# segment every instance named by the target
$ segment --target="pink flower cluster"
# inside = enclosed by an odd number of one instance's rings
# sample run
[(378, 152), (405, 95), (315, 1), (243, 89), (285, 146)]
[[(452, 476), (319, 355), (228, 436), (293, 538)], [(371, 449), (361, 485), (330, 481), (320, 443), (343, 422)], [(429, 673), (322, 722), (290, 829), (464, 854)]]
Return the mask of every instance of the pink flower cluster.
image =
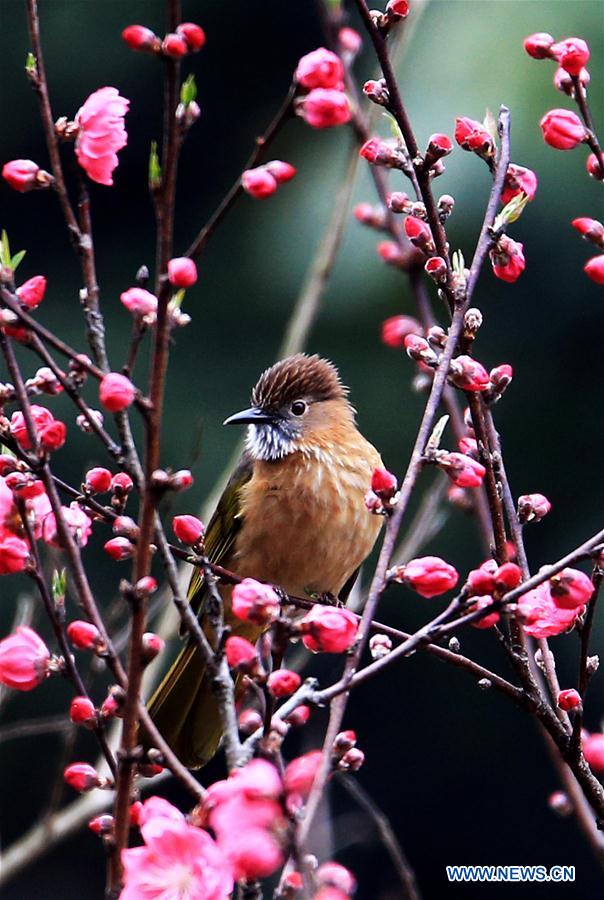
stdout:
[(189, 53), (197, 52), (205, 45), (206, 39), (204, 30), (196, 23), (185, 22), (178, 25), (175, 32), (166, 34), (162, 41), (151, 29), (138, 24), (127, 26), (122, 32), (122, 39), (133, 51), (161, 54), (172, 59), (180, 59)]
[(539, 586), (520, 597), (517, 604), (518, 617), (523, 622), (526, 633), (536, 638), (545, 638), (554, 636), (570, 630), (592, 596), (594, 588), (590, 579), (579, 570), (567, 568)]
[(273, 160), (262, 166), (247, 170), (242, 173), (241, 182), (243, 190), (251, 196), (257, 199), (262, 199), (274, 194), (280, 185), (289, 181), (296, 176), (296, 168), (289, 163), (279, 160)]
[(298, 99), (296, 108), (299, 115), (312, 127), (321, 129), (346, 124), (352, 116), (349, 101), (344, 91), (344, 67), (341, 58), (328, 49), (321, 47), (301, 58), (295, 71), (294, 78), (300, 91), (307, 92)]

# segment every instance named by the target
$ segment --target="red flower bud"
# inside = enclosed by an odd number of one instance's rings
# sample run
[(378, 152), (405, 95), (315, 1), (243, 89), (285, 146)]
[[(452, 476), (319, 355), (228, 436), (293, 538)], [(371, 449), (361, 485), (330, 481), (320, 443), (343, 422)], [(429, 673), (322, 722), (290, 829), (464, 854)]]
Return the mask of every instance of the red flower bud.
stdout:
[(526, 264), (523, 251), (523, 244), (513, 240), (506, 235), (501, 235), (495, 248), (490, 251), (490, 257), (494, 274), (496, 277), (509, 283), (515, 282), (525, 269)]
[[(495, 611), (485, 615), (481, 618), (471, 622), (472, 626), (478, 629), (487, 629), (496, 625), (500, 618), (499, 612)], [(468, 611), (482, 610), (493, 606), (493, 597), (489, 596), (478, 596), (474, 601)]]
[(104, 544), (104, 550), (114, 561), (122, 561), (129, 558), (133, 555), (135, 548), (133, 544), (125, 537), (116, 537), (111, 539)]
[(517, 510), (518, 517), (521, 524), (525, 524), (532, 521), (538, 522), (551, 511), (551, 503), (544, 495), (537, 493), (528, 495), (523, 495), (518, 498)]
[(440, 455), (438, 459), (438, 465), (458, 487), (479, 487), (482, 483), (486, 470), (480, 463), (468, 456), (461, 453), (451, 452)]
[(262, 727), (263, 721), (261, 714), (255, 709), (248, 708), (241, 712), (238, 719), (239, 729), (244, 735), (249, 735), (254, 733), (258, 728)]
[(341, 60), (336, 54), (326, 48), (322, 47), (302, 57), (299, 61), (294, 76), (297, 83), (309, 90), (317, 88), (339, 88), (344, 82), (344, 68)]
[(169, 33), (164, 38), (161, 44), (163, 53), (173, 59), (179, 59), (186, 55), (189, 51), (188, 43), (181, 34)]
[(138, 580), (135, 586), (136, 591), (145, 594), (149, 595), (153, 593), (157, 590), (157, 583), (156, 579), (151, 576), (144, 576)]
[(88, 822), (88, 826), (91, 831), (99, 836), (109, 835), (113, 832), (114, 824), (114, 817), (109, 814), (102, 814), (93, 818)]
[(371, 79), (364, 83), (363, 88), (363, 93), (373, 102), (380, 105), (388, 107), (390, 100), (390, 95), (384, 79), (382, 78), (376, 80)]
[(361, 768), (365, 760), (365, 754), (360, 748), (354, 747), (347, 751), (343, 756), (337, 766), (340, 771), (351, 771), (356, 772)]
[(404, 224), (405, 232), (411, 243), (415, 246), (425, 251), (433, 250), (434, 246), (431, 229), (427, 223), (414, 216), (408, 216), (405, 220)]
[(109, 719), (119, 715), (122, 708), (122, 706), (118, 699), (115, 697), (113, 693), (109, 693), (102, 705), (100, 709), (101, 716), (105, 719)]
[(352, 114), (348, 99), (345, 93), (340, 90), (321, 88), (315, 88), (305, 97), (298, 108), (299, 113), (306, 122), (312, 127), (319, 129), (339, 126), (349, 122)]
[(198, 24), (187, 22), (180, 24), (176, 30), (177, 34), (185, 40), (189, 50), (192, 52), (197, 52), (203, 47), (206, 42), (206, 36), (204, 31)]
[(584, 269), (589, 278), (598, 284), (604, 284), (604, 254), (592, 258), (585, 264)]
[(495, 147), (492, 136), (480, 122), (467, 117), (458, 117), (455, 121), (455, 138), (458, 144), (465, 150), (473, 152), (485, 159), (493, 157), (495, 152)]
[(47, 284), (47, 280), (45, 276), (38, 275), (29, 279), (15, 290), (20, 300), (30, 309), (36, 308), (43, 300), (45, 293)]
[(278, 669), (270, 674), (267, 681), (268, 688), (275, 698), (280, 698), (289, 696), (297, 690), (301, 683), (301, 677), (296, 673), (287, 669)]
[(0, 683), (10, 688), (21, 691), (29, 691), (41, 684), (49, 674), (50, 652), (45, 644), (35, 631), (26, 626), (18, 626), (13, 633), (0, 642)]
[(294, 166), (284, 161), (278, 160), (274, 160), (266, 163), (265, 167), (273, 177), (274, 177), (278, 184), (286, 183), (294, 178), (297, 170)]
[(357, 739), (356, 733), (352, 730), (347, 730), (345, 731), (339, 732), (334, 740), (333, 749), (334, 754), (341, 755), (351, 749), (356, 745)]
[(234, 586), (232, 592), (232, 610), (235, 616), (244, 621), (249, 621), (259, 625), (268, 625), (278, 617), (280, 612), (280, 601), (278, 595), (269, 585), (263, 584), (251, 578), (245, 578), (241, 583)]
[(555, 149), (564, 150), (570, 150), (585, 140), (586, 134), (585, 128), (579, 117), (572, 111), (564, 109), (553, 109), (544, 116), (539, 123), (542, 131), (544, 141)]
[(449, 379), (455, 386), (466, 391), (479, 392), (486, 390), (489, 385), (489, 375), (484, 367), (476, 360), (468, 356), (462, 355), (451, 361)]
[(586, 217), (581, 217), (573, 220), (571, 224), (583, 237), (604, 249), (604, 225), (597, 220)]
[(518, 565), (512, 562), (508, 562), (501, 565), (497, 570), (494, 577), (495, 587), (495, 591), (499, 594), (504, 594), (518, 586), (522, 580), (522, 571)]
[(535, 33), (524, 39), (524, 48), (530, 57), (537, 59), (544, 59), (552, 56), (551, 49), (555, 39), (549, 33)]
[(316, 873), (316, 879), (318, 884), (323, 887), (328, 885), (347, 897), (355, 892), (356, 888), (356, 881), (352, 873), (342, 865), (331, 861), (328, 861), (320, 865)]
[(2, 172), (2, 176), (13, 189), (19, 192), (27, 192), (35, 188), (48, 186), (51, 182), (51, 176), (40, 168), (36, 163), (30, 160), (17, 159), (7, 162), (3, 167)]
[(346, 52), (352, 56), (356, 56), (362, 47), (362, 38), (358, 31), (352, 28), (345, 26), (338, 31), (338, 41), (342, 52)]
[(227, 661), (230, 668), (235, 669), (241, 667), (247, 670), (257, 663), (257, 655), (255, 646), (249, 641), (242, 637), (236, 636), (229, 636), (226, 641), (225, 648)]
[(531, 200), (534, 198), (538, 184), (538, 180), (536, 174), (531, 170), (525, 167), (514, 164), (509, 164), (506, 174), (501, 199), (502, 204), (506, 205), (516, 196), (523, 193)]
[(450, 138), (446, 134), (436, 133), (431, 135), (428, 141), (427, 154), (428, 161), (437, 160), (451, 153), (453, 149), (453, 144)]
[[(554, 74), (553, 82), (556, 89), (568, 96), (574, 97), (575, 91), (575, 84), (572, 76), (562, 68), (559, 67)], [(587, 69), (582, 68), (576, 77), (577, 77), (581, 85), (585, 88), (589, 85), (591, 78), (590, 74)]]
[(165, 641), (157, 634), (150, 632), (143, 633), (142, 642), (142, 660), (145, 665), (149, 663), (159, 655), (163, 650), (165, 646)]
[(254, 169), (246, 170), (242, 173), (241, 182), (244, 191), (254, 198), (261, 199), (269, 196), (277, 190), (277, 181), (273, 175), (264, 167), (259, 167)]
[(197, 267), (194, 261), (186, 257), (172, 258), (168, 263), (168, 277), (171, 284), (176, 287), (185, 289), (189, 288), (195, 284), (198, 278)]
[(284, 774), (284, 787), (287, 794), (295, 794), (299, 795), (304, 799), (308, 797), (322, 760), (322, 752), (317, 750), (305, 754), (293, 760), (286, 766)]
[(136, 392), (133, 384), (127, 377), (119, 373), (111, 372), (104, 376), (100, 383), (99, 395), (102, 405), (111, 412), (118, 412), (124, 410), (132, 404)]
[(582, 748), (585, 759), (592, 770), (596, 773), (604, 772), (604, 734), (598, 733), (596, 734), (589, 734), (583, 739)]
[(409, 0), (388, 0), (386, 7), (386, 13), (398, 18), (405, 18), (409, 13)]
[(407, 260), (398, 245), (392, 241), (383, 241), (378, 244), (376, 248), (378, 255), (388, 264), (398, 268), (405, 268), (407, 264)]
[(489, 372), (490, 389), (496, 393), (501, 395), (511, 382), (513, 378), (513, 368), (508, 364), (502, 364), (494, 368)]
[(396, 493), (398, 488), (397, 477), (387, 470), (379, 467), (373, 470), (371, 481), (371, 488), (375, 494), (379, 496), (381, 500), (390, 501)]
[(119, 472), (114, 475), (112, 479), (111, 486), (112, 491), (118, 496), (122, 496), (129, 493), (133, 487), (133, 480), (126, 472)]
[(193, 484), (194, 480), (190, 470), (178, 470), (170, 476), (170, 483), (169, 485), (171, 489), (177, 492), (185, 491)]
[(367, 140), (361, 147), (359, 151), (359, 155), (372, 165), (391, 167), (398, 167), (400, 162), (400, 153), (386, 141), (374, 137)]
[(67, 634), (71, 642), (76, 648), (85, 650), (94, 649), (101, 643), (101, 636), (99, 631), (94, 624), (81, 620), (73, 620), (67, 627)]
[(442, 594), (455, 587), (458, 581), (459, 576), (455, 568), (439, 557), (429, 556), (421, 558), (414, 559), (405, 565), (397, 567), (389, 573), (389, 578), (394, 581), (405, 584), (425, 598), (431, 598)]
[(53, 451), (58, 449), (64, 445), (66, 438), (66, 427), (64, 423), (58, 420), (55, 420), (39, 427), (38, 436), (41, 444), (44, 449), (49, 451)]
[(108, 469), (101, 467), (96, 467), (91, 469), (86, 473), (84, 485), (87, 490), (93, 493), (104, 493), (110, 490), (112, 482), (112, 474)]
[(306, 647), (313, 652), (342, 653), (350, 649), (356, 638), (358, 627), (357, 617), (348, 609), (327, 607), (320, 604), (315, 604), (299, 623), (303, 636), (303, 642)]
[(73, 698), (70, 708), (70, 719), (74, 724), (87, 725), (93, 725), (96, 720), (96, 710), (93, 703), (88, 697), (82, 696)]
[(556, 606), (562, 609), (577, 609), (588, 603), (594, 591), (594, 586), (590, 578), (582, 571), (571, 568), (566, 568), (550, 578), (549, 582), (551, 595)]
[(590, 176), (598, 180), (604, 180), (604, 171), (596, 154), (591, 153), (586, 160), (586, 168)]
[(75, 763), (64, 769), (64, 779), (67, 784), (74, 789), (80, 792), (89, 791), (102, 785), (102, 780), (94, 768), (90, 765), (86, 763)]
[(152, 30), (141, 25), (132, 25), (126, 27), (122, 32), (122, 38), (129, 48), (136, 51), (157, 52), (160, 47), (160, 43), (159, 39)]
[(200, 519), (191, 515), (182, 515), (173, 517), (172, 524), (172, 528), (175, 534), (180, 541), (185, 544), (195, 544), (203, 538), (204, 530), (204, 526)]
[(441, 256), (436, 256), (428, 259), (425, 264), (424, 268), (427, 274), (437, 283), (441, 283), (445, 281), (447, 272), (446, 262)]
[(295, 709), (286, 717), (285, 721), (293, 727), (301, 727), (306, 724), (310, 716), (310, 708), (306, 705), (300, 705)]
[(589, 47), (585, 41), (579, 38), (571, 37), (552, 45), (550, 51), (562, 69), (563, 69), (571, 75), (578, 76), (581, 70), (587, 63), (590, 57)]
[(420, 334), (422, 329), (420, 323), (415, 319), (409, 316), (402, 315), (398, 315), (389, 318), (382, 323), (381, 330), (381, 339), (383, 343), (392, 348), (400, 348), (404, 347), (404, 340), (407, 335), (412, 334)]
[(406, 336), (404, 340), (404, 345), (408, 356), (417, 362), (429, 363), (430, 362), (436, 362), (437, 357), (426, 339), (417, 334), (411, 333)]
[(581, 697), (577, 690), (573, 689), (566, 689), (559, 692), (557, 703), (558, 707), (563, 710), (568, 712), (579, 708), (582, 704)]

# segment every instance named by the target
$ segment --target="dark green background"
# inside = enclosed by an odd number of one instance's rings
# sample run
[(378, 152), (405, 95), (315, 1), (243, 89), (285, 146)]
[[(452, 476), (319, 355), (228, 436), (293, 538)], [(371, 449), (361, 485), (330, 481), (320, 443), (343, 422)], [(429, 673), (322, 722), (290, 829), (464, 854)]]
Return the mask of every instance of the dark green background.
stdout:
[[(516, 287), (497, 282), (485, 268), (474, 299), (486, 318), (476, 350), (486, 367), (511, 362), (516, 379), (496, 411), (515, 494), (542, 491), (554, 503), (550, 518), (526, 532), (532, 568), (555, 559), (601, 526), (601, 388), (602, 292), (581, 270), (591, 252), (569, 225), (579, 215), (602, 217), (601, 187), (585, 175), (585, 147), (563, 154), (543, 145), (537, 122), (548, 108), (572, 105), (552, 88), (553, 64), (531, 61), (522, 50), (522, 37), (537, 30), (586, 37), (592, 49), (590, 97), (597, 123), (603, 128), (603, 4), (598, 0), (523, 2), (430, 2), (398, 74), (421, 147), (433, 131), (451, 132), (456, 114), (479, 118), (505, 102), (512, 111), (513, 160), (536, 170), (540, 181), (537, 196), (511, 234), (524, 243), (528, 267)], [(575, 864), (578, 882), (555, 889), (566, 897), (583, 897), (601, 875), (573, 824), (551, 815), (545, 799), (558, 785), (535, 725), (495, 693), (481, 693), (467, 676), (420, 655), (393, 669), (352, 698), (347, 719), (368, 757), (359, 779), (390, 817), (427, 898), (488, 896), (504, 888), (445, 884), (446, 863)], [(319, 133), (294, 120), (270, 152), (297, 165), (298, 177), (265, 203), (242, 198), (200, 260), (200, 279), (185, 301), (194, 322), (176, 336), (164, 421), (163, 464), (194, 467), (196, 486), (176, 503), (179, 511), (195, 511), (215, 483), (238, 437), (219, 423), (244, 404), (258, 373), (273, 360), (294, 302), (332, 208), (352, 136), (344, 129)], [(154, 59), (129, 52), (118, 36), (125, 25), (140, 21), (162, 33), (163, 3), (41, 0), (41, 19), (54, 114), (72, 117), (90, 91), (112, 84), (131, 100), (128, 147), (122, 151), (114, 190), (92, 187), (98, 270), (114, 368), (123, 363), (130, 322), (118, 299), (141, 263), (153, 264), (153, 216), (145, 185), (149, 142), (159, 136), (161, 68)], [(197, 77), (202, 115), (183, 151), (178, 200), (177, 251), (182, 251), (240, 171), (254, 141), (281, 101), (298, 58), (322, 43), (312, 2), (226, 2), (184, 2), (184, 19), (201, 22), (209, 38), (203, 52), (184, 63)], [(376, 237), (350, 218), (341, 254), (308, 348), (333, 358), (351, 389), (361, 428), (380, 449), (389, 469), (405, 469), (423, 403), (409, 388), (414, 367), (403, 355), (379, 344), (379, 324), (387, 315), (413, 311), (405, 279), (376, 259)], [(50, 288), (37, 317), (78, 347), (83, 347), (83, 326), (77, 298), (80, 276), (52, 195), (42, 192), (21, 197), (0, 185), (0, 226), (7, 228), (14, 249), (28, 248), (18, 278), (47, 273)], [(1, 162), (20, 156), (48, 165), (35, 102), (22, 70), (28, 44), (23, 3), (4, 0), (0, 7)], [(29, 827), (45, 807), (57, 766), (58, 738), (2, 744), (2, 833), (5, 846)], [(101, 897), (104, 865), (98, 841), (86, 831), (38, 862), (6, 889), (6, 898)], [(335, 850), (358, 873), (362, 900), (402, 896), (390, 864), (370, 827), (341, 789), (336, 787)], [(452, 246), (471, 258), (489, 188), (488, 171), (476, 158), (456, 150), (435, 190), (453, 194), (457, 205), (448, 230)], [(429, 548), (465, 571), (482, 560), (473, 523), (455, 510), (443, 532)], [(77, 433), (69, 404), (59, 399), (50, 405), (67, 419), (71, 440), (56, 458), (58, 471), (76, 482), (90, 464), (106, 462), (90, 438)], [(441, 608), (442, 600), (422, 600), (401, 588), (388, 593), (379, 616), (410, 631)], [(66, 709), (70, 691), (54, 680), (28, 695), (14, 697), (4, 713), (5, 722)], [(100, 549), (106, 536), (100, 529), (86, 552), (94, 587), (109, 604), (124, 569), (108, 565)], [(463, 634), (463, 650), (505, 671), (507, 666), (490, 633)], [(554, 639), (563, 686), (573, 685), (578, 640), (574, 635)], [(13, 577), (2, 579), (1, 634), (9, 630), (17, 592), (27, 586)], [(600, 673), (593, 681), (586, 726), (596, 731), (603, 711)], [(514, 897), (546, 896), (547, 887), (514, 885)], [(310, 728), (287, 752), (315, 745), (320, 736)], [(93, 758), (94, 743), (84, 734), (73, 758)], [(374, 199), (364, 170), (354, 199)], [(373, 62), (367, 49), (356, 66), (361, 75), (373, 74)], [(601, 616), (596, 617), (595, 643), (602, 651)], [(28, 374), (37, 365), (23, 354)]]

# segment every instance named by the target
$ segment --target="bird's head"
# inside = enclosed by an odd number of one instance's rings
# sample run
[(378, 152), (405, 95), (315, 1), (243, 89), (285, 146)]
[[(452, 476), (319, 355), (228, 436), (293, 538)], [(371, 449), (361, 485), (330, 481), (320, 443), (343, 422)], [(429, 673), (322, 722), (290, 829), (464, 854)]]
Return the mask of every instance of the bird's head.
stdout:
[(350, 426), (354, 421), (354, 412), (347, 399), (347, 388), (341, 383), (337, 369), (332, 363), (315, 355), (296, 354), (278, 362), (263, 373), (252, 391), (250, 408), (229, 417), (223, 424), (248, 424), (247, 448), (254, 459), (277, 460), (293, 452), (318, 453), (328, 439), (333, 440), (339, 428)]

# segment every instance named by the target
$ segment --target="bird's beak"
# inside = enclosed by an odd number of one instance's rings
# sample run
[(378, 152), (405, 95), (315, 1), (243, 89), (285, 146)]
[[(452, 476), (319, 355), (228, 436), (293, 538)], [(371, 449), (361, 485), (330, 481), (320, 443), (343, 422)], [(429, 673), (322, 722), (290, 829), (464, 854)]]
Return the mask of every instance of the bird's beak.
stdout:
[(229, 425), (233, 424), (242, 425), (250, 425), (248, 424), (258, 425), (270, 423), (274, 421), (274, 417), (258, 407), (252, 407), (252, 408), (244, 410), (228, 417), (223, 423), (223, 425)]

